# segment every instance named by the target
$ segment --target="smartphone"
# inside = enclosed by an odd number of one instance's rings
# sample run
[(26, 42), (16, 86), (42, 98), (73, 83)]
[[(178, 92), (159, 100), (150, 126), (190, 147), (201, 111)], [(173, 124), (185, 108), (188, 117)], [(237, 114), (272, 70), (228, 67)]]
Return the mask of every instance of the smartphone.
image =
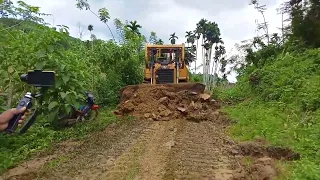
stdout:
[[(27, 75), (23, 75), (22, 74), (21, 79), (27, 82), (27, 84), (32, 85), (38, 87), (47, 87), (54, 86), (55, 82), (55, 72), (53, 71), (48, 71), (35, 70), (31, 71), (28, 71)], [(22, 77), (23, 76), (25, 77)]]

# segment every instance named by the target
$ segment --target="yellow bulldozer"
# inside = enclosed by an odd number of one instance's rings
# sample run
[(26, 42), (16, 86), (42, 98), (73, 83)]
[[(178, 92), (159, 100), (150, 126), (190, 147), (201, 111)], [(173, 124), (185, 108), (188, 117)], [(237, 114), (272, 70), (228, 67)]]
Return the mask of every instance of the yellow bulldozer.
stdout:
[(122, 88), (120, 92), (122, 97), (124, 91), (129, 92), (124, 94), (131, 94), (139, 88), (142, 88), (152, 86), (163, 86), (167, 87), (172, 88), (176, 91), (187, 90), (198, 93), (203, 93), (205, 88), (204, 84), (198, 83), (189, 83), (189, 79), (188, 70), (185, 61), (185, 48), (184, 44), (157, 45), (151, 44), (145, 44), (145, 58), (144, 75), (144, 79), (143, 84), (139, 85), (130, 85)]
[(144, 80), (144, 84), (162, 84), (173, 83), (175, 84), (183, 82), (188, 82), (189, 80), (188, 72), (187, 67), (184, 60), (185, 51), (184, 44), (174, 45), (160, 45), (146, 44), (145, 49), (145, 57)]

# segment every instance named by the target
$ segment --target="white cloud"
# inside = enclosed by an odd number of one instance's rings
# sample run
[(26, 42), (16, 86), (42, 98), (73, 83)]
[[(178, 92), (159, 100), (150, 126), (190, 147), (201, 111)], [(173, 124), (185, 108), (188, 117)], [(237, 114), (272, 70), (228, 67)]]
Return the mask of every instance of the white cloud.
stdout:
[[(255, 20), (262, 21), (262, 16), (251, 6), (249, 6), (249, 0), (200, 0), (196, 1), (192, 0), (129, 0), (106, 0), (102, 1), (94, 0), (88, 0), (92, 10), (97, 12), (99, 8), (106, 7), (109, 11), (111, 18), (109, 25), (114, 34), (116, 34), (115, 28), (112, 22), (114, 18), (118, 18), (123, 21), (128, 20), (130, 21), (135, 20), (142, 26), (141, 32), (148, 38), (151, 31), (155, 31), (158, 37), (162, 39), (165, 43), (169, 43), (169, 35), (175, 32), (178, 37), (177, 43), (182, 43), (186, 41), (185, 37), (185, 31), (194, 30), (197, 22), (202, 18), (218, 23), (228, 53), (233, 48), (234, 44), (246, 39), (252, 38), (256, 34), (255, 29), (256, 29)], [(79, 38), (77, 25), (79, 22), (86, 27), (91, 23), (94, 27), (94, 33), (98, 38), (105, 39), (110, 39), (111, 35), (106, 25), (99, 21), (91, 12), (77, 9), (75, 0), (57, 0), (51, 1), (29, 0), (24, 1), (31, 5), (40, 6), (42, 12), (46, 13), (53, 14), (53, 17), (44, 17), (48, 23), (53, 23), (54, 18), (54, 25), (61, 24), (69, 26), (71, 35)], [(270, 33), (277, 31), (277, 27), (281, 27), (281, 16), (276, 14), (276, 10), (284, 0), (261, 0), (261, 4), (267, 4), (267, 10), (265, 15), (270, 27)], [(85, 39), (89, 39), (89, 33), (86, 33)], [(197, 66), (201, 64), (200, 57), (197, 62)], [(235, 80), (235, 75), (231, 75), (230, 79)], [(201, 56), (201, 51), (198, 52)]]

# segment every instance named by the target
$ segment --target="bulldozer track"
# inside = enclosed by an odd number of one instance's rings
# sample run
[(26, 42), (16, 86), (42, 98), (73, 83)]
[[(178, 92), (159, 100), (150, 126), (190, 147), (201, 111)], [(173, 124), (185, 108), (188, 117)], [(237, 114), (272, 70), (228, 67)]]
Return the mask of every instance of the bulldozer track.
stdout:
[(222, 134), (221, 129), (216, 129), (213, 122), (206, 121), (198, 123), (186, 121), (181, 121), (180, 125), (180, 129), (176, 138), (176, 146), (172, 149), (172, 153), (170, 156), (169, 167), (165, 179), (228, 179), (232, 177), (232, 163), (234, 162), (228, 155), (224, 155), (224, 144), (220, 140)]

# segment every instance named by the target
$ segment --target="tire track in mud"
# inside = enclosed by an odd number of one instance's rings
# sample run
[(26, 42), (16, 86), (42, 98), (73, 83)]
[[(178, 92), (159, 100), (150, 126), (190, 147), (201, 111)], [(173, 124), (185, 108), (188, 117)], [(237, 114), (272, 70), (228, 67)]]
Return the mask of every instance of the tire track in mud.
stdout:
[[(100, 132), (90, 137), (79, 146), (67, 154), (55, 155), (66, 159), (51, 167), (47, 166), (53, 161), (49, 161), (43, 168), (37, 169), (32, 169), (18, 175), (8, 173), (0, 178), (27, 180), (34, 179), (46, 179), (50, 180), (54, 179), (97, 180), (104, 179), (119, 180), (124, 179), (151, 180), (166, 179), (170, 180), (177, 179), (212, 179), (217, 180), (240, 179), (267, 179), (273, 172), (265, 173), (266, 168), (259, 166), (253, 166), (253, 168), (245, 170), (243, 165), (239, 165), (239, 160), (244, 156), (240, 154), (240, 149), (235, 148), (236, 143), (231, 140), (225, 133), (226, 124), (215, 121), (208, 121), (194, 122), (181, 119), (176, 120), (165, 121), (154, 121), (136, 120), (118, 125), (107, 127), (104, 132)], [(237, 155), (233, 155), (230, 152), (238, 150)], [(265, 162), (271, 158), (259, 158)], [(262, 168), (257, 172), (258, 167)], [(259, 172), (266, 174), (263, 176)], [(248, 146), (249, 150), (253, 149)], [(254, 177), (250, 176), (254, 173)]]
[(175, 139), (176, 143), (171, 152), (169, 161), (167, 165), (167, 171), (163, 179), (219, 179), (224, 180), (232, 178), (235, 160), (229, 156), (226, 150), (229, 147), (228, 142), (230, 142), (224, 134), (224, 129), (222, 125), (215, 124), (215, 122), (209, 121), (203, 121), (199, 123), (183, 120), (179, 120), (178, 133)]
[(122, 155), (115, 163), (116, 164), (106, 175), (103, 179), (151, 179), (153, 180), (162, 179), (165, 172), (165, 167), (171, 147), (171, 143), (175, 132), (173, 128), (174, 121), (169, 122), (154, 122), (148, 127), (137, 141), (137, 143), (127, 152)]
[[(103, 175), (114, 165), (114, 161), (126, 151), (131, 146), (136, 143), (137, 139), (148, 125), (153, 122), (143, 121), (131, 121), (129, 122), (122, 122), (122, 123), (109, 126), (102, 132), (97, 133), (90, 137), (72, 151), (67, 153), (59, 153), (60, 149), (56, 149), (59, 154), (58, 158), (55, 158), (47, 163), (43, 163), (41, 169), (32, 169), (24, 168), (24, 171), (17, 172), (18, 169), (21, 169), (21, 165), (8, 171), (0, 177), (0, 179), (8, 180), (19, 179), (23, 180), (40, 179), (77, 179), (96, 179)], [(64, 161), (59, 162), (57, 165), (50, 167), (50, 163), (60, 158), (63, 157)], [(33, 159), (28, 162), (36, 163)], [(38, 161), (42, 161), (41, 157)]]
[(145, 130), (133, 146), (115, 161), (115, 166), (108, 171), (105, 176), (98, 177), (101, 179), (150, 179), (154, 180), (161, 179), (221, 179), (225, 180), (232, 178), (235, 161), (234, 157), (230, 157), (227, 150), (231, 147), (230, 139), (224, 136), (224, 125), (215, 124), (215, 122), (208, 121), (197, 123), (184, 120), (170, 120), (172, 121), (161, 122), (155, 121)]
[[(197, 123), (184, 120), (158, 121), (140, 121), (136, 120), (125, 124), (108, 127), (104, 131), (90, 137), (78, 147), (68, 154), (63, 155), (65, 161), (61, 162), (56, 166), (48, 168), (47, 164), (45, 168), (26, 172), (17, 176), (12, 176), (6, 179), (77, 179), (142, 179), (150, 179), (154, 180), (163, 179), (227, 179), (232, 173), (231, 167), (232, 161), (228, 156), (223, 153), (224, 149), (223, 132), (223, 128), (211, 121), (206, 121)], [(26, 177), (32, 172), (33, 176)]]

